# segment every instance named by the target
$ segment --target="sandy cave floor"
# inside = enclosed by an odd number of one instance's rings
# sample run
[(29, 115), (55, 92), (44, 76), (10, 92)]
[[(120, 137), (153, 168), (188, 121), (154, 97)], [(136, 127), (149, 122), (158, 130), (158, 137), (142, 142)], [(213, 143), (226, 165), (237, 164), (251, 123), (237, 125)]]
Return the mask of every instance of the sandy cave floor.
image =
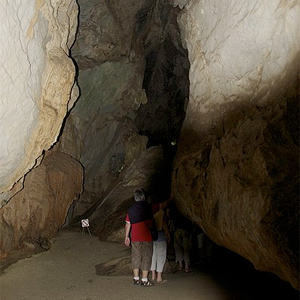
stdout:
[(207, 266), (194, 264), (192, 273), (187, 274), (175, 270), (174, 263), (169, 262), (164, 276), (168, 281), (163, 284), (157, 284), (152, 287), (132, 286), (132, 276), (127, 266), (130, 259), (130, 249), (121, 243), (115, 243), (101, 242), (97, 237), (76, 231), (63, 230), (52, 242), (53, 244), (50, 250), (19, 261), (8, 267), (0, 276), (0, 300), (7, 300), (111, 300), (160, 299), (169, 300), (173, 299), (202, 300), (252, 300), (269, 299), (288, 300), (299, 299), (299, 293), (284, 282), (271, 275), (253, 270), (245, 270), (240, 266), (226, 265), (226, 258), (223, 265), (219, 260)]

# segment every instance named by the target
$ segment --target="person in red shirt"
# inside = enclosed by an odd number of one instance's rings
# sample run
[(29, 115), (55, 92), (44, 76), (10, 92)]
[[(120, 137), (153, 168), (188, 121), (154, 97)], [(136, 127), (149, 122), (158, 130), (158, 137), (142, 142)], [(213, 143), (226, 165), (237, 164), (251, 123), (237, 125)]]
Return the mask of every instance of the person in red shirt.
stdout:
[[(125, 235), (125, 245), (129, 247), (131, 244), (132, 253), (133, 283), (135, 285), (148, 286), (152, 286), (155, 284), (149, 280), (148, 276), (151, 265), (153, 250), (153, 242), (151, 233), (149, 228), (152, 228), (153, 214), (159, 211), (159, 209), (165, 206), (167, 201), (162, 204), (157, 203), (152, 205), (147, 202), (145, 192), (142, 188), (139, 188), (134, 191), (133, 195), (135, 202), (129, 209), (126, 216)], [(140, 279), (140, 272), (142, 278)]]
[[(131, 243), (132, 251), (132, 265), (134, 278), (133, 283), (134, 285), (151, 286), (155, 285), (148, 279), (149, 268), (150, 269), (153, 250), (152, 237), (151, 233), (149, 229), (152, 225), (153, 214), (151, 205), (146, 201), (145, 193), (143, 189), (136, 189), (133, 194), (135, 202), (129, 209), (126, 216), (125, 235), (125, 245), (129, 247)], [(142, 279), (140, 282), (140, 272), (141, 271)], [(129, 233), (131, 233), (131, 237), (129, 237)]]

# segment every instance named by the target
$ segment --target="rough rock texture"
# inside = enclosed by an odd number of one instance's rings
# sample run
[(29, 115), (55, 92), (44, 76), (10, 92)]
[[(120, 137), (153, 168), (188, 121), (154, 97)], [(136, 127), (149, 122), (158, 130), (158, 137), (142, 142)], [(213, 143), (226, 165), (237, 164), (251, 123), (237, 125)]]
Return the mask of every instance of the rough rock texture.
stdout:
[(144, 67), (144, 59), (138, 48), (142, 41), (135, 42), (135, 17), (138, 10), (145, 6), (147, 1), (140, 1), (137, 6), (134, 1), (128, 1), (126, 7), (122, 6), (122, 1), (115, 1), (111, 7), (108, 1), (79, 1), (80, 9), (79, 29), (76, 42), (72, 50), (72, 55), (78, 64), (79, 72), (78, 81), (81, 91), (81, 95), (77, 104), (72, 111), (67, 121), (58, 146), (60, 150), (69, 154), (81, 161), (85, 169), (85, 188), (80, 200), (75, 206), (72, 212), (73, 217), (83, 214), (96, 203), (105, 196), (106, 192), (116, 184), (119, 174), (125, 166), (129, 164), (133, 158), (130, 153), (126, 154), (126, 149), (133, 149), (134, 156), (138, 156), (141, 151), (146, 148), (147, 138), (136, 135), (136, 129), (132, 122), (132, 117), (141, 103), (147, 101), (142, 86)]
[(2, 66), (0, 72), (1, 81), (0, 86), (1, 93), (0, 128), (1, 133), (0, 138), (0, 194), (1, 206), (9, 201), (10, 197), (21, 189), (24, 176), (32, 167), (39, 164), (39, 158), (43, 151), (48, 149), (55, 142), (60, 131), (63, 120), (77, 97), (77, 87), (74, 82), (75, 72), (75, 67), (69, 56), (69, 51), (75, 37), (77, 22), (78, 7), (75, 0), (57, 1), (10, 1), (0, 7), (2, 21), (0, 38), (1, 50), (0, 61)]
[(80, 163), (66, 154), (52, 151), (46, 155), (42, 163), (28, 174), (25, 178), (24, 183), (24, 188), (9, 201), (0, 211), (0, 238), (2, 254), (11, 250), (26, 248), (33, 249), (37, 246), (48, 246), (45, 241), (48, 241), (56, 235), (59, 229), (65, 222), (67, 212), (72, 202), (78, 199), (79, 195), (82, 191), (83, 181), (83, 170)]
[[(178, 140), (180, 128), (186, 112), (186, 118), (181, 133), (173, 174), (172, 191), (180, 211), (202, 227), (213, 241), (240, 254), (252, 262), (257, 269), (273, 272), (297, 288), (299, 275), (298, 231), (299, 135), (299, 92), (294, 88), (299, 72), (297, 61), (299, 57), (299, 3), (295, 1), (204, 1), (200, 0), (128, 1), (78, 1), (80, 11), (77, 38), (71, 53), (69, 49), (74, 40), (78, 10), (75, 1), (52, 1), (33, 3), (27, 1), (6, 3), (2, 10), (4, 23), (1, 27), (1, 94), (0, 129), (1, 133), (0, 192), (3, 206), (0, 211), (2, 252), (18, 247), (32, 247), (32, 242), (47, 248), (43, 242), (52, 237), (60, 227), (75, 224), (83, 217), (90, 217), (92, 232), (107, 240), (122, 241), (125, 212), (132, 200), (131, 196), (135, 187), (142, 186), (164, 198), (170, 190), (168, 172), (176, 149), (167, 145)], [(77, 66), (80, 97), (71, 112), (78, 91), (74, 82), (75, 70), (70, 54)], [(182, 8), (179, 20), (180, 30), (175, 19)], [(82, 181), (84, 193), (75, 201), (82, 189)]]
[[(178, 26), (176, 22), (176, 15), (172, 6), (150, 1), (133, 1), (127, 1), (125, 8), (122, 0), (111, 3), (107, 1), (79, 1), (80, 9), (79, 29), (72, 53), (79, 70), (78, 83), (81, 90), (81, 96), (67, 119), (63, 133), (57, 146), (59, 150), (69, 154), (81, 161), (85, 169), (85, 185), (83, 193), (70, 214), (70, 218), (80, 216), (103, 200), (122, 179), (121, 173), (130, 168), (134, 159), (138, 159), (148, 145), (169, 144), (173, 138), (177, 139), (184, 114), (182, 113), (184, 104), (187, 98), (188, 84), (187, 72), (188, 64), (186, 53), (181, 46)], [(168, 57), (166, 47), (170, 47), (172, 52)], [(169, 190), (168, 183), (162, 189)], [(105, 219), (109, 219), (109, 215), (102, 214)], [(147, 79), (143, 78), (146, 69)], [(147, 136), (152, 139), (149, 143)], [(159, 60), (154, 58), (160, 55)]]
[(96, 208), (90, 216), (91, 227), (92, 233), (98, 235), (103, 240), (114, 242), (122, 241), (124, 236), (124, 225), (126, 214), (130, 205), (134, 204), (133, 195), (133, 191), (137, 188), (142, 187), (148, 192), (148, 196), (155, 194), (156, 197), (161, 201), (165, 200), (169, 196), (170, 176), (170, 169), (161, 146), (153, 146), (143, 151), (138, 157), (134, 158), (131, 165), (122, 173), (118, 182), (109, 193), (98, 203)]
[[(185, 115), (185, 109), (188, 103), (189, 91), (189, 63), (187, 50), (183, 48), (177, 20), (179, 9), (175, 9), (163, 1), (158, 1), (153, 9), (151, 16), (148, 21), (149, 25), (148, 33), (144, 43), (144, 54), (146, 62), (143, 86), (147, 96), (147, 103), (143, 103), (138, 110), (137, 115), (134, 122), (140, 133), (146, 134), (149, 137), (148, 146), (157, 145), (162, 144), (166, 150), (172, 148), (171, 144), (175, 145), (178, 140), (180, 131)], [(169, 153), (170, 159), (173, 159), (172, 153)]]
[(263, 1), (252, 3), (237, 1), (228, 1), (222, 4), (218, 1), (189, 1), (182, 13), (180, 22), (191, 65), (190, 74), (190, 98), (182, 131), (172, 178), (172, 189), (181, 212), (197, 222), (215, 242), (240, 254), (252, 262), (257, 269), (272, 272), (292, 284), (295, 288), (299, 288), (299, 125), (299, 91), (293, 88), (297, 85), (299, 50), (299, 3), (276, 1), (271, 2)]

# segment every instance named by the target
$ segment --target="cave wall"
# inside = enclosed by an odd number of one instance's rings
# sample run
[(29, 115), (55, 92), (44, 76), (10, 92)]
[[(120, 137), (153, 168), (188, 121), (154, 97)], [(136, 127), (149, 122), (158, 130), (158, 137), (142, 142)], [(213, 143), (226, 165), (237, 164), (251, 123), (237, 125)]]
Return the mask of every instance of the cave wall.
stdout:
[[(78, 83), (81, 92), (78, 101), (68, 117), (61, 138), (55, 147), (81, 161), (85, 170), (85, 178), (84, 191), (76, 203), (70, 219), (78, 217), (87, 211), (101, 205), (103, 199), (112, 199), (114, 194), (119, 195), (113, 187), (123, 188), (128, 198), (132, 198), (132, 192), (136, 187), (153, 188), (149, 193), (155, 193), (162, 197), (167, 197), (170, 190), (170, 165), (161, 164), (161, 168), (152, 173), (152, 158), (147, 158), (148, 146), (157, 147), (157, 160), (161, 162), (160, 145), (170, 143), (173, 137), (177, 137), (182, 123), (182, 108), (187, 99), (188, 81), (188, 62), (186, 52), (181, 45), (180, 34), (176, 19), (178, 9), (174, 9), (170, 4), (159, 1), (127, 1), (124, 8), (124, 1), (96, 1), (79, 1), (80, 11), (77, 37), (71, 52), (78, 67)], [(149, 161), (148, 168), (144, 164), (140, 172), (150, 174), (147, 182), (141, 178), (130, 181), (129, 174), (133, 164), (137, 166), (141, 160)], [(156, 189), (153, 182), (157, 182), (156, 177), (163, 178), (163, 174), (168, 179), (164, 185)], [(110, 216), (106, 210), (97, 210), (99, 220), (109, 220)], [(150, 72), (152, 88), (144, 87), (151, 81), (144, 78), (146, 69)], [(167, 57), (167, 45), (172, 45), (172, 53)], [(150, 59), (151, 55), (156, 57), (162, 54), (162, 59)], [(146, 90), (155, 91), (155, 96), (147, 94)], [(149, 137), (157, 138), (154, 143), (149, 143)], [(172, 74), (178, 72), (172, 78), (162, 74)], [(124, 198), (120, 197), (117, 204), (122, 204)], [(170, 113), (177, 102), (176, 112)], [(94, 230), (98, 231), (100, 226), (96, 223)], [(126, 191), (130, 187), (130, 194)], [(166, 133), (168, 128), (171, 133)]]
[[(163, 159), (164, 155), (160, 145), (147, 149), (148, 137), (139, 135), (134, 120), (141, 103), (146, 103), (147, 99), (143, 86), (143, 77), (145, 69), (144, 46), (145, 39), (152, 50), (159, 46), (165, 33), (151, 29), (154, 18), (157, 22), (155, 28), (160, 28), (158, 21), (168, 25), (168, 15), (159, 16), (160, 10), (156, 8), (156, 15), (151, 15), (156, 2), (142, 1), (137, 5), (135, 1), (128, 2), (125, 9), (121, 0), (112, 3), (105, 1), (96, 1), (88, 3), (78, 1), (79, 9), (72, 1), (61, 8), (62, 2), (53, 3), (53, 21), (62, 27), (61, 38), (65, 37), (63, 33), (69, 34), (68, 47), (73, 43), (77, 22), (75, 13), (80, 10), (78, 30), (72, 52), (64, 46), (51, 48), (44, 36), (47, 36), (46, 28), (41, 32), (45, 50), (57, 55), (62, 48), (64, 56), (56, 62), (61, 63), (53, 80), (46, 71), (43, 76), (53, 82), (58, 81), (57, 87), (51, 91), (58, 95), (52, 99), (53, 103), (44, 106), (47, 111), (55, 110), (54, 105), (61, 106), (65, 119), (57, 112), (56, 119), (41, 120), (42, 123), (52, 122), (52, 127), (39, 134), (41, 144), (36, 145), (35, 151), (42, 145), (43, 138), (48, 138), (48, 147), (52, 146), (49, 151), (45, 146), (37, 160), (36, 168), (49, 173), (44, 156), (51, 152), (53, 156), (63, 153), (66, 161), (75, 159), (82, 168), (81, 180), (74, 180), (79, 186), (69, 185), (76, 193), (70, 197), (67, 189), (58, 194), (59, 198), (54, 200), (57, 205), (49, 209), (48, 200), (40, 199), (49, 194), (50, 177), (45, 175), (43, 180), (38, 183), (39, 189), (32, 189), (28, 179), (25, 185), (24, 177), (18, 189), (8, 191), (11, 195), (3, 207), (1, 217), (2, 234), (1, 247), (2, 258), (14, 249), (24, 247), (31, 248), (41, 238), (49, 239), (55, 235), (58, 228), (71, 224), (80, 225), (78, 218), (86, 212), (93, 220), (100, 220), (104, 216), (104, 225), (125, 201), (129, 206), (128, 200), (132, 200), (132, 192), (137, 187), (142, 186), (150, 191), (157, 182), (164, 183), (167, 177), (167, 182), (155, 193), (169, 194), (170, 182), (170, 170), (165, 168)], [(46, 226), (47, 221), (56, 213), (52, 209), (60, 209), (59, 200), (70, 207), (65, 209), (59, 219), (50, 231)], [(72, 79), (73, 90), (65, 87), (64, 91), (68, 97), (69, 103), (58, 103), (64, 99), (58, 92), (61, 83), (65, 82), (66, 76), (65, 71)], [(69, 54), (76, 64), (80, 90), (76, 90), (75, 75), (75, 64), (68, 70)], [(90, 225), (95, 235), (104, 229), (95, 221)], [(51, 134), (56, 124), (60, 124), (60, 129), (53, 140)], [(50, 37), (56, 36), (61, 27), (57, 26), (55, 32), (48, 32)], [(17, 234), (20, 219), (22, 219), (22, 230)], [(72, 111), (68, 111), (78, 96), (79, 97)], [(52, 57), (47, 51), (45, 56), (52, 62)], [(26, 178), (30, 178), (34, 168), (27, 173)], [(69, 171), (70, 180), (74, 176), (71, 167)], [(34, 28), (35, 36), (39, 35), (38, 28)], [(97, 208), (98, 215), (92, 214), (92, 210)], [(36, 211), (40, 211), (44, 217), (40, 218)], [(71, 10), (63, 11), (63, 7), (67, 7)], [(118, 227), (116, 231), (120, 232), (123, 228)], [(69, 182), (62, 180), (63, 186)], [(101, 210), (102, 206), (111, 210)], [(31, 135), (28, 144), (34, 139)]]
[[(73, 218), (82, 214), (106, 196), (109, 187), (117, 184), (119, 175), (126, 165), (130, 164), (134, 157), (138, 157), (141, 151), (146, 149), (147, 138), (137, 134), (132, 120), (139, 105), (147, 100), (142, 85), (144, 66), (144, 58), (141, 50), (142, 38), (138, 40), (138, 35), (142, 29), (138, 29), (135, 19), (139, 10), (145, 10), (145, 15), (152, 5), (147, 1), (140, 1), (138, 5), (133, 1), (128, 1), (125, 8), (121, 1), (115, 1), (113, 5), (106, 1), (93, 0), (88, 3), (84, 1), (78, 1), (80, 7), (79, 26), (76, 41), (72, 49), (72, 56), (75, 60), (78, 67), (78, 82), (81, 91), (79, 100), (68, 118), (59, 143), (57, 147), (60, 151), (68, 153), (80, 160), (85, 170), (85, 184), (83, 193), (76, 203), (72, 214)], [(128, 147), (135, 150), (127, 151)]]
[(58, 231), (65, 223), (67, 213), (73, 201), (77, 200), (82, 191), (83, 171), (82, 165), (76, 160), (72, 158), (67, 154), (56, 151), (49, 151), (45, 156), (41, 164), (25, 176), (24, 183), (24, 188), (11, 199), (0, 211), (0, 218), (1, 222), (0, 233), (0, 242), (1, 246), (0, 257), (5, 258), (11, 250), (21, 250), (22, 253), (29, 253), (33, 251), (43, 250), (40, 247), (42, 243), (50, 248), (50, 240), (57, 235)]
[(143, 87), (147, 96), (147, 102), (140, 105), (134, 122), (140, 134), (147, 135), (149, 139), (148, 146), (162, 144), (166, 152), (170, 149), (168, 156), (173, 160), (172, 151), (172, 143), (174, 149), (179, 137), (180, 130), (185, 116), (185, 110), (188, 103), (189, 93), (189, 70), (190, 66), (188, 58), (188, 52), (183, 46), (180, 31), (177, 20), (180, 9), (172, 7), (169, 3), (160, 0), (153, 9), (149, 23), (150, 25), (143, 46), (145, 61), (146, 62), (143, 83)]
[(0, 193), (1, 204), (0, 217), (0, 259), (10, 259), (18, 249), (20, 254), (42, 251), (43, 247), (48, 249), (50, 245), (49, 240), (53, 238), (66, 220), (67, 213), (73, 201), (77, 199), (83, 188), (83, 169), (81, 164), (66, 154), (51, 150), (52, 145), (57, 141), (65, 118), (77, 99), (79, 91), (75, 79), (76, 72), (74, 63), (70, 56), (70, 49), (74, 41), (77, 28), (78, 4), (74, 1), (41, 1), (34, 3), (27, 1), (11, 1), (1, 8), (2, 17), (1, 52), (1, 93), (2, 97), (0, 115), (1, 144)]
[[(203, 228), (212, 240), (242, 255), (254, 264), (257, 269), (274, 273), (297, 288), (299, 275), (298, 231), (299, 133), (299, 93), (297, 89), (299, 48), (299, 3), (278, 1), (251, 3), (231, 0), (226, 3), (182, 0), (148, 1), (113, 1), (79, 1), (80, 15), (75, 1), (56, 1), (40, 2), (35, 6), (27, 1), (21, 4), (11, 3), (3, 11), (8, 16), (18, 10), (18, 26), (6, 20), (1, 30), (14, 34), (2, 34), (3, 64), (1, 90), (8, 101), (1, 102), (1, 185), (1, 258), (15, 248), (29, 247), (45, 239), (51, 239), (63, 225), (75, 224), (82, 215), (91, 217), (92, 233), (114, 241), (123, 240), (123, 215), (130, 204), (132, 190), (141, 185), (152, 192), (168, 185), (168, 166), (164, 166), (164, 152), (160, 144), (147, 148), (149, 141), (143, 132), (154, 136), (159, 130), (153, 120), (158, 117), (162, 125), (176, 123), (176, 133), (183, 116), (167, 117), (168, 123), (162, 123), (161, 106), (167, 114), (173, 96), (186, 110), (186, 117), (181, 132), (172, 177), (172, 193), (181, 212)], [(153, 72), (148, 82), (144, 81), (145, 71), (158, 61), (167, 73), (177, 72), (179, 80), (190, 83), (189, 92), (184, 85), (178, 88), (175, 76), (167, 84), (158, 63), (152, 68)], [(159, 134), (170, 143), (174, 136), (169, 128), (171, 134)], [(75, 64), (77, 69), (79, 91), (75, 80)], [(181, 38), (175, 20), (178, 13)], [(71, 50), (77, 27), (77, 20), (79, 25), (75, 43)], [(170, 49), (180, 54), (166, 55)], [(189, 77), (181, 73), (189, 68)], [(160, 197), (166, 198), (168, 187)], [(161, 79), (155, 87), (155, 78)], [(10, 57), (12, 48), (17, 50)]]
[(299, 288), (299, 108), (299, 24), (299, 3), (295, 1), (289, 2), (280, 1), (252, 3), (237, 1), (229, 1), (222, 4), (218, 1), (185, 1), (185, 5), (181, 0), (180, 6), (184, 7), (179, 20), (181, 27), (183, 40), (188, 50), (190, 63), (190, 99), (180, 137), (172, 178), (172, 191), (181, 212), (199, 224), (213, 241), (238, 253), (252, 262), (257, 269), (272, 272), (291, 283), (295, 288)]
[(11, 1), (1, 8), (1, 18), (2, 22), (1, 31), (1, 77), (0, 88), (1, 92), (0, 129), (0, 158), (0, 194), (1, 206), (8, 202), (12, 196), (23, 187), (24, 174), (40, 163), (43, 151), (48, 149), (55, 143), (60, 132), (62, 122), (78, 95), (77, 86), (75, 82), (75, 67), (69, 55), (69, 50), (74, 42), (77, 24), (78, 5), (72, 0), (65, 1), (41, 1), (36, 3), (31, 1)]

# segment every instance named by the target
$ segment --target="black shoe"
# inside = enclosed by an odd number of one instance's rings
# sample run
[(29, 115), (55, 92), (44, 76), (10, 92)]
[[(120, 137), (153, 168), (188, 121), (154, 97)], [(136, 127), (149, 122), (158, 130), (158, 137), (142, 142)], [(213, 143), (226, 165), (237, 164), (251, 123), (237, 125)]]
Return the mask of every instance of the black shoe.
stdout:
[(141, 280), (137, 280), (133, 279), (133, 285), (140, 285), (141, 284), (140, 281)]
[(142, 281), (140, 282), (141, 286), (147, 287), (150, 286), (154, 286), (154, 283), (149, 280), (147, 281)]

